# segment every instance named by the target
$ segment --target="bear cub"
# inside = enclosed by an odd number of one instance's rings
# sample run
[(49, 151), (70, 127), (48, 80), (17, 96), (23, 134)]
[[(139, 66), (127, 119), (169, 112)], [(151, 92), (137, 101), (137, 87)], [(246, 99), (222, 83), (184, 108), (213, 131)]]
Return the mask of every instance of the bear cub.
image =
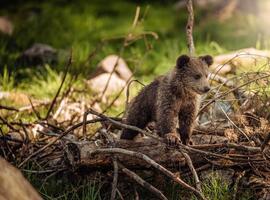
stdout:
[[(205, 94), (211, 89), (208, 80), (208, 68), (213, 62), (213, 58), (209, 55), (197, 57), (190, 57), (186, 55), (181, 55), (176, 62), (176, 66), (168, 73), (155, 79), (152, 83), (144, 87), (141, 91), (130, 103), (127, 109), (124, 122), (129, 125), (133, 125), (142, 129), (146, 127), (149, 122), (155, 122), (158, 135), (165, 138), (167, 142), (171, 145), (181, 142), (186, 145), (191, 143), (190, 138), (200, 104), (200, 100), (199, 95)], [(121, 139), (133, 139), (138, 133), (137, 131), (126, 129), (124, 129), (121, 135)], [(179, 126), (179, 131), (177, 131), (177, 122)]]

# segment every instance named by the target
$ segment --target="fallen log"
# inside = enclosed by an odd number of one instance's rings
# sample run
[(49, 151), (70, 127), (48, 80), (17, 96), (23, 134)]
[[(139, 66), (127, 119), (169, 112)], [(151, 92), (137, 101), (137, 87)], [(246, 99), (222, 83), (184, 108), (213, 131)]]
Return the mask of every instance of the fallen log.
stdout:
[[(257, 161), (261, 161), (261, 151), (259, 147), (246, 146), (238, 144), (228, 143), (228, 139), (226, 137), (218, 136), (202, 135), (198, 134), (191, 137), (195, 145), (188, 147), (183, 145), (183, 151), (188, 153), (195, 166), (201, 166), (204, 164), (209, 163), (209, 158), (227, 159), (240, 165), (248, 163), (246, 161), (252, 162), (252, 156), (256, 155)], [(96, 141), (67, 143), (65, 160), (71, 165), (75, 167), (87, 167), (87, 169), (105, 168), (110, 169), (112, 168), (112, 155), (115, 154), (120, 162), (125, 164), (125, 167), (132, 169), (143, 169), (152, 167), (147, 162), (143, 162), (140, 157), (124, 155), (118, 152), (105, 153), (107, 152), (99, 153), (94, 153), (102, 149), (112, 149), (111, 145)], [(113, 148), (123, 149), (140, 153), (145, 155), (156, 161), (156, 162), (165, 167), (171, 169), (177, 166), (180, 167), (186, 166), (186, 161), (181, 151), (175, 147), (170, 148), (164, 143), (153, 138), (143, 137), (137, 141), (119, 140), (115, 140)], [(241, 155), (241, 158), (235, 157), (235, 153)], [(221, 152), (219, 154), (214, 152)]]

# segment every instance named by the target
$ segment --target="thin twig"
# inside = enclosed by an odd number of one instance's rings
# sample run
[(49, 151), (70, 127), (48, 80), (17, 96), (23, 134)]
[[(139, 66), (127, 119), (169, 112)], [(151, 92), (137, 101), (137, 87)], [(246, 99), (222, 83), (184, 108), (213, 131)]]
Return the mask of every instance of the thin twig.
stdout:
[(219, 104), (219, 107), (225, 116), (235, 128), (238, 128), (236, 129), (240, 131), (238, 132), (241, 132), (250, 142), (250, 139), (246, 133), (233, 122), (224, 110)]
[(0, 105), (0, 111), (1, 109), (5, 110), (14, 111), (18, 112), (19, 110), (16, 108), (8, 106)]
[(67, 63), (65, 67), (65, 72), (62, 80), (57, 92), (54, 97), (51, 103), (48, 111), (46, 115), (45, 119), (48, 119), (51, 112), (53, 108), (55, 103), (56, 103), (56, 100), (59, 95), (62, 88), (66, 79), (68, 72), (72, 62), (72, 48), (70, 51), (70, 55)]
[(235, 91), (236, 90), (245, 86), (261, 79), (267, 78), (270, 77), (270, 74), (267, 74), (261, 77), (258, 77), (249, 81), (246, 82), (240, 85), (225, 92), (212, 99), (207, 103), (199, 110), (198, 114), (199, 116), (202, 112), (203, 111), (211, 104), (215, 102), (217, 100), (225, 96), (230, 93)]
[(121, 170), (129, 177), (143, 187), (152, 193), (160, 199), (164, 200), (168, 200), (161, 191), (160, 191), (149, 183), (144, 180), (139, 176), (135, 173), (128, 169), (124, 167)]
[[(30, 155), (23, 161), (18, 165), (18, 168), (20, 168), (28, 161), (35, 156), (42, 152), (50, 146), (52, 145), (65, 136), (74, 130), (80, 127), (85, 123), (81, 122), (77, 124), (76, 124), (68, 129), (66, 131), (62, 133), (57, 137), (41, 148), (33, 153), (33, 154)], [(105, 121), (104, 119), (95, 119), (87, 121), (86, 120), (86, 124), (98, 122)]]
[(42, 119), (38, 111), (36, 110), (30, 97), (28, 97), (29, 102), (32, 109), (34, 113), (38, 120), (42, 120)]
[(187, 44), (188, 44), (189, 53), (192, 57), (195, 53), (195, 50), (193, 38), (192, 34), (193, 30), (194, 20), (194, 16), (193, 9), (192, 0), (186, 0), (186, 4), (188, 12), (188, 21), (186, 27)]
[(111, 198), (109, 199), (114, 200), (116, 196), (117, 185), (118, 179), (118, 165), (117, 158), (115, 157), (113, 157), (113, 162), (114, 172), (114, 176), (112, 184), (112, 187)]
[(198, 175), (193, 165), (192, 161), (190, 157), (187, 153), (183, 152), (182, 151), (183, 156), (184, 156), (187, 163), (189, 167), (192, 174), (193, 174), (197, 190), (201, 192), (202, 193), (201, 183), (199, 179)]

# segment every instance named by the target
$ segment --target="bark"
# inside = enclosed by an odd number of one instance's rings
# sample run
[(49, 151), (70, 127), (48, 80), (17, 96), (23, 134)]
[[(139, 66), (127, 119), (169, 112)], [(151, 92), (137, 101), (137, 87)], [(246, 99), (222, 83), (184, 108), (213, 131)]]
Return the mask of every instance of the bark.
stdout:
[[(118, 140), (115, 141), (114, 148), (119, 148), (128, 150), (133, 151), (144, 154), (154, 160), (161, 165), (168, 168), (172, 168), (176, 166), (185, 166), (186, 164), (185, 158), (182, 153), (174, 148), (169, 148), (165, 143), (146, 137), (139, 140), (140, 141)], [(67, 146), (66, 156), (66, 160), (73, 166), (84, 166), (88, 168), (111, 168), (112, 164), (112, 155), (110, 154), (101, 153), (93, 155), (90, 154), (99, 149), (109, 148), (109, 146), (105, 144), (99, 144), (96, 142), (83, 142), (81, 143), (69, 143)], [(135, 157), (117, 154), (118, 160), (130, 169), (149, 168), (150, 166), (149, 164)], [(227, 138), (221, 136), (217, 136), (201, 135), (193, 135), (192, 139), (195, 144), (204, 144), (223, 143), (227, 141)], [(194, 163), (198, 165), (208, 161), (203, 156), (195, 152), (189, 153), (189, 154)]]

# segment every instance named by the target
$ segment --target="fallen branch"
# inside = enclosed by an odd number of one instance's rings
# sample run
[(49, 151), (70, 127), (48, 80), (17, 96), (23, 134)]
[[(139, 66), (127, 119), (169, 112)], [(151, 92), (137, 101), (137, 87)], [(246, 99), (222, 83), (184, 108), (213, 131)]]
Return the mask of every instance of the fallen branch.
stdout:
[(205, 199), (199, 191), (186, 183), (181, 179), (165, 168), (157, 163), (153, 160), (147, 156), (141, 153), (119, 148), (113, 148), (107, 149), (97, 149), (91, 152), (89, 156), (92, 156), (96, 154), (107, 154), (105, 153), (112, 154), (122, 154), (133, 157), (141, 159), (148, 163), (150, 165), (158, 170), (170, 178), (174, 181), (179, 184), (183, 187), (191, 191), (199, 198), (205, 200)]
[(126, 168), (122, 168), (122, 171), (129, 177), (143, 187), (152, 193), (160, 199), (164, 200), (168, 200), (167, 199), (162, 192), (161, 192), (156, 188), (144, 180), (139, 176), (135, 173)]

